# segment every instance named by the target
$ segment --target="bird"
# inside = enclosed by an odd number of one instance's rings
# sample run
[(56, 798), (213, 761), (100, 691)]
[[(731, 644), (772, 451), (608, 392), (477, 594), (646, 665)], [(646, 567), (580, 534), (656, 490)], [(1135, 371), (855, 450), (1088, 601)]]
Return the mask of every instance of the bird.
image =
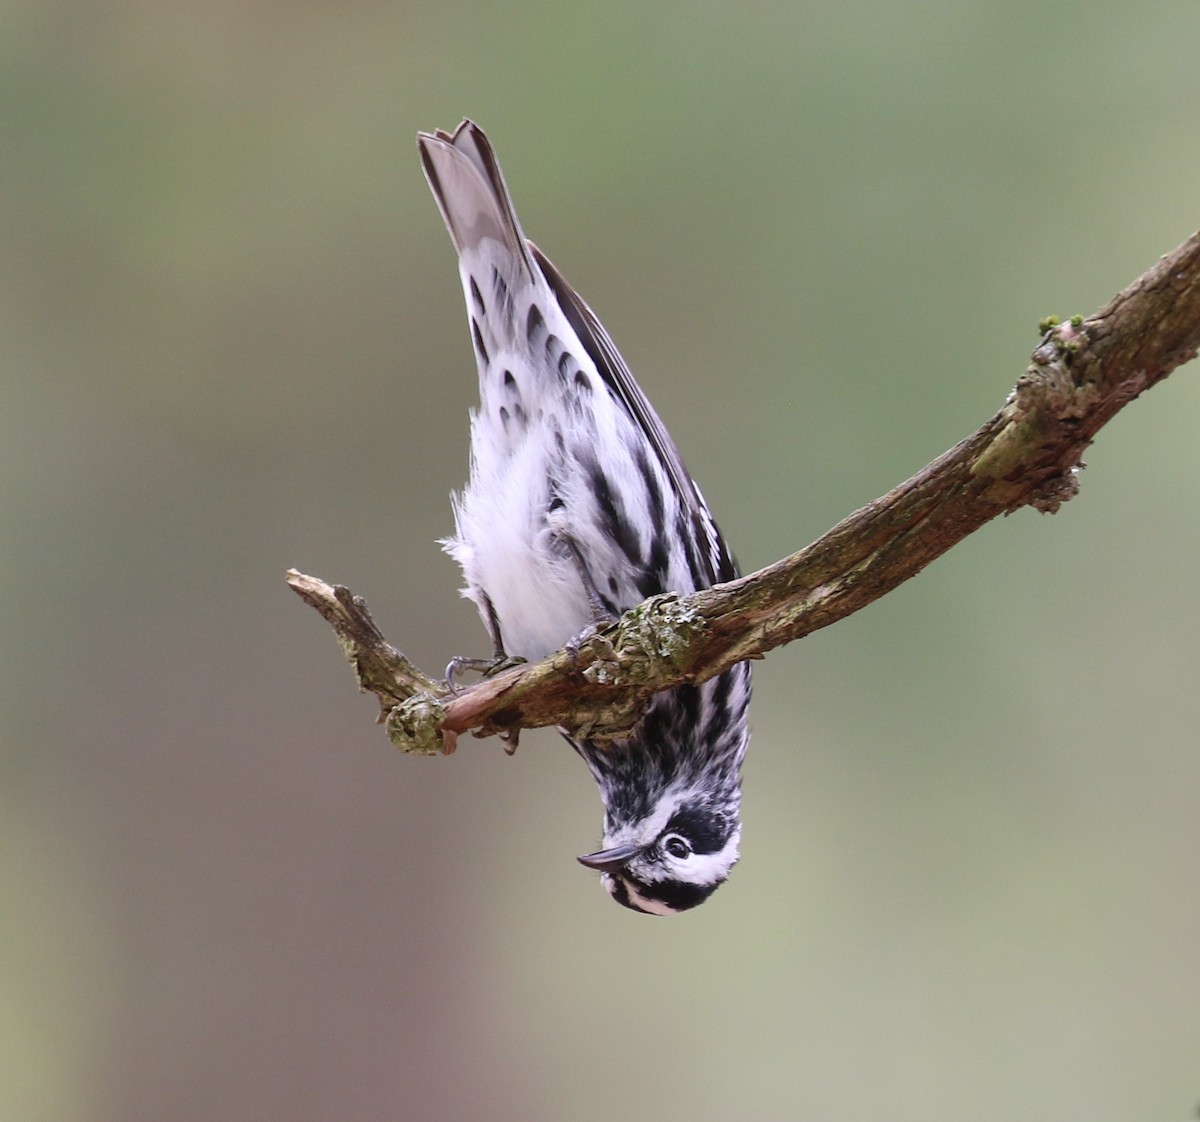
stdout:
[[(482, 129), (467, 118), (454, 130), (417, 133), (423, 170), (456, 250), (479, 379), (480, 403), (470, 414), (470, 479), (451, 500), (456, 532), (442, 544), (463, 570), (464, 596), (476, 603), (498, 658), (543, 658), (595, 627), (658, 593), (696, 591), (738, 576), (737, 564), (670, 436), (595, 313), (522, 229), (492, 145)], [(659, 692), (631, 733), (603, 742), (563, 734), (589, 768), (604, 804), (602, 847), (577, 859), (594, 871), (615, 902), (640, 913), (669, 916), (696, 907), (725, 881), (739, 856), (741, 769), (749, 738), (750, 669), (744, 661), (699, 684), (687, 683)]]

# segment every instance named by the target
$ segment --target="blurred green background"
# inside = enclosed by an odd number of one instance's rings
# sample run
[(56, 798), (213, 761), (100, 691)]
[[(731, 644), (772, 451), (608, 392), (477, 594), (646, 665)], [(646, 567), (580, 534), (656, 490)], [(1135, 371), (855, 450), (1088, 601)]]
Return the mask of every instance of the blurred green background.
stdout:
[(940, 453), (994, 412), (1025, 365), (1042, 315), (1089, 313), (1200, 224), (1200, 10), (1194, 1), (554, 5), (49, 2), (0, 7), (0, 518), (0, 750), (0, 1117), (17, 1120), (453, 1119), (1107, 1120), (1185, 1118), (1200, 1100), (1200, 736), (1196, 368), (1185, 369), (1119, 416), (1091, 452), (1081, 495), (1053, 519), (1025, 511), (987, 527), (879, 605), (774, 655), (758, 669), (742, 866), (706, 908), (671, 922), (619, 910), (573, 859), (599, 839), (599, 801), (583, 766), (553, 734), (527, 735), (513, 760), (494, 741), (465, 743), (451, 759), (402, 758), (389, 748), (325, 625), (282, 584), (287, 565), (352, 585), (392, 639), (429, 670), (487, 645), (437, 539), (451, 528), (447, 493), (464, 479), (474, 370), (451, 248), (419, 170), (413, 133), (475, 116), (493, 135), (527, 229), (597, 309), (672, 430), (747, 570), (797, 548)]

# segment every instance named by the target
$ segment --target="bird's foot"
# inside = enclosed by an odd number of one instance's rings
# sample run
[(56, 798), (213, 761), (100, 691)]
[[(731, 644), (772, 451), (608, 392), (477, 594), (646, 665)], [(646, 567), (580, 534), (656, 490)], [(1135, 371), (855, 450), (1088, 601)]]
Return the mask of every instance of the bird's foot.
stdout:
[(502, 651), (491, 658), (476, 658), (460, 656), (451, 659), (445, 670), (445, 680), (450, 693), (457, 695), (460, 691), (457, 679), (464, 670), (480, 674), (483, 678), (488, 678), (518, 665), (524, 664), (527, 660), (519, 656), (509, 656)]

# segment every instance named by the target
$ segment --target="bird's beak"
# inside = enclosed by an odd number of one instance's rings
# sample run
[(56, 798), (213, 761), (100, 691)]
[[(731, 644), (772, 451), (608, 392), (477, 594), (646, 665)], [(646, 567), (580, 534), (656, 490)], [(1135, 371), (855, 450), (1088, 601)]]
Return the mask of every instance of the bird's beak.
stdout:
[(641, 847), (631, 844), (625, 844), (576, 858), (581, 864), (589, 868), (605, 872), (615, 872), (622, 868), (634, 857), (639, 853)]

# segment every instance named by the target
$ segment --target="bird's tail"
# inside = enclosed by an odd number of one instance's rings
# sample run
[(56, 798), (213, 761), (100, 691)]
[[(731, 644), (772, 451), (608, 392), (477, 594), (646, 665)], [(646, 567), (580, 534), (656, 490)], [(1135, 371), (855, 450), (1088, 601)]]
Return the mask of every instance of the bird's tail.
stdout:
[(463, 120), (452, 134), (441, 130), (431, 133), (418, 132), (418, 143), (425, 174), (459, 255), (477, 247), (483, 239), (491, 238), (501, 243), (532, 277), (538, 274), (492, 147), (482, 129), (469, 120)]

